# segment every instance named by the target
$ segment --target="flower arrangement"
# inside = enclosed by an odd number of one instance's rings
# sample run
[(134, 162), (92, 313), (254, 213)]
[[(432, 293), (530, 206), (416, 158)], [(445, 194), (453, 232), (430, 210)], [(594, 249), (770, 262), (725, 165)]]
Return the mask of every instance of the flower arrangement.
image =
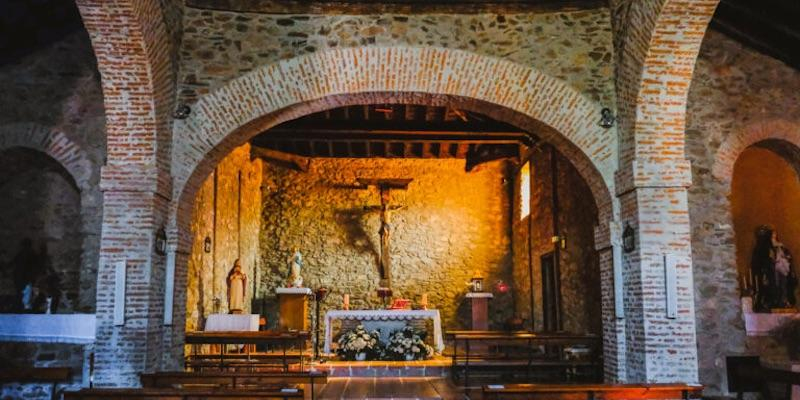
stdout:
[(338, 356), (345, 360), (352, 360), (363, 361), (367, 359), (374, 359), (381, 355), (381, 348), (379, 340), (379, 335), (378, 331), (368, 332), (361, 323), (355, 329), (347, 331), (340, 336), (337, 341), (338, 345), (336, 352)]
[(414, 327), (407, 326), (402, 329), (394, 332), (390, 335), (388, 343), (384, 349), (384, 358), (391, 360), (403, 360), (408, 361), (429, 359), (434, 353), (433, 348), (422, 341), (427, 336), (424, 330), (415, 329)]

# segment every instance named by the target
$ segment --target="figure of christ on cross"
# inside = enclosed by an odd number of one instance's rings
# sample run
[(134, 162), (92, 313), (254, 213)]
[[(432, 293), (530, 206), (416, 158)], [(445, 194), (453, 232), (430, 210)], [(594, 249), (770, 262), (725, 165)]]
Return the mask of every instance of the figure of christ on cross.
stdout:
[(365, 210), (373, 210), (380, 211), (380, 220), (381, 224), (379, 229), (380, 241), (379, 274), (381, 279), (380, 286), (384, 287), (391, 288), (391, 258), (390, 254), (391, 222), (391, 212), (402, 208), (402, 206), (390, 204), (390, 190), (406, 190), (412, 179), (369, 179), (359, 178), (358, 181), (365, 189), (371, 186), (375, 186), (379, 189), (380, 197), (380, 206), (373, 206), (365, 207)]

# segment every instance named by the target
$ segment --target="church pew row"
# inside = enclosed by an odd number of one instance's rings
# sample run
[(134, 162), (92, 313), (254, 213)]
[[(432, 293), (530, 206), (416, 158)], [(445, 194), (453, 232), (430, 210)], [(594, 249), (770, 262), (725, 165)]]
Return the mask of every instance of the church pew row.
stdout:
[[(508, 375), (523, 375), (528, 382), (535, 376), (548, 380), (595, 382), (601, 381), (602, 362), (601, 357), (602, 350), (600, 337), (593, 335), (578, 335), (564, 332), (550, 333), (540, 333), (520, 331), (448, 331), (446, 337), (451, 343), (452, 377), (457, 383), (463, 379), (464, 386), (469, 386), (470, 377), (476, 377), (479, 373), (487, 377), (505, 375), (504, 379), (508, 379)], [(585, 355), (578, 357), (570, 355), (568, 349), (581, 349)]]
[(482, 387), (484, 400), (514, 400), (518, 399), (535, 400), (632, 400), (637, 399), (666, 400), (692, 399), (701, 397), (703, 386), (678, 383), (674, 384), (521, 384), (487, 385)]
[(256, 390), (260, 388), (278, 385), (284, 387), (289, 387), (289, 385), (306, 384), (310, 387), (311, 399), (315, 398), (315, 385), (327, 383), (329, 374), (322, 372), (294, 372), (272, 373), (221, 371), (223, 372), (160, 372), (140, 375), (142, 386), (146, 388), (197, 388), (208, 387)]
[[(728, 388), (729, 392), (737, 394), (737, 399), (742, 399), (745, 393), (759, 393), (763, 399), (770, 400), (777, 398), (792, 398), (792, 393), (793, 386), (800, 386), (800, 372), (763, 366), (759, 356), (728, 356), (726, 360)], [(773, 388), (776, 384), (780, 389), (781, 385), (785, 391), (777, 396), (773, 393)]]
[(255, 390), (224, 388), (195, 388), (191, 389), (181, 388), (147, 388), (131, 389), (109, 388), (95, 388), (64, 392), (64, 400), (107, 400), (111, 399), (120, 400), (214, 400), (218, 399), (233, 400), (287, 399), (304, 398), (304, 390), (297, 388), (281, 388), (277, 387), (270, 389), (266, 388)]

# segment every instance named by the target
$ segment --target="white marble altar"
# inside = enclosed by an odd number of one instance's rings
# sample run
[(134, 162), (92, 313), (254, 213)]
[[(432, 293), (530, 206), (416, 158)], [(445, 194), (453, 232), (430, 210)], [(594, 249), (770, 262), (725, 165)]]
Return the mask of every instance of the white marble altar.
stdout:
[(444, 350), (444, 342), (442, 332), (440, 315), (438, 310), (331, 310), (326, 313), (325, 318), (325, 332), (324, 353), (330, 353), (333, 339), (332, 321), (337, 319), (342, 320), (359, 320), (369, 331), (376, 328), (371, 326), (373, 322), (376, 327), (379, 323), (382, 327), (390, 327), (382, 332), (381, 340), (385, 341), (393, 330), (400, 329), (406, 325), (406, 321), (421, 319), (432, 319), (433, 329), (434, 349), (440, 353)]

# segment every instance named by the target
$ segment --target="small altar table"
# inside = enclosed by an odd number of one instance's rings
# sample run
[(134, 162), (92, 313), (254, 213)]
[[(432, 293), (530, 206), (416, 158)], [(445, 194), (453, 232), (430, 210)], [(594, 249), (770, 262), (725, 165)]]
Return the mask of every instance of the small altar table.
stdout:
[(430, 319), (433, 324), (433, 331), (434, 349), (441, 353), (444, 349), (444, 342), (442, 332), (440, 315), (438, 310), (331, 310), (326, 313), (325, 318), (325, 332), (324, 353), (330, 353), (333, 335), (332, 322), (334, 320), (383, 321), (405, 321), (423, 319)]

